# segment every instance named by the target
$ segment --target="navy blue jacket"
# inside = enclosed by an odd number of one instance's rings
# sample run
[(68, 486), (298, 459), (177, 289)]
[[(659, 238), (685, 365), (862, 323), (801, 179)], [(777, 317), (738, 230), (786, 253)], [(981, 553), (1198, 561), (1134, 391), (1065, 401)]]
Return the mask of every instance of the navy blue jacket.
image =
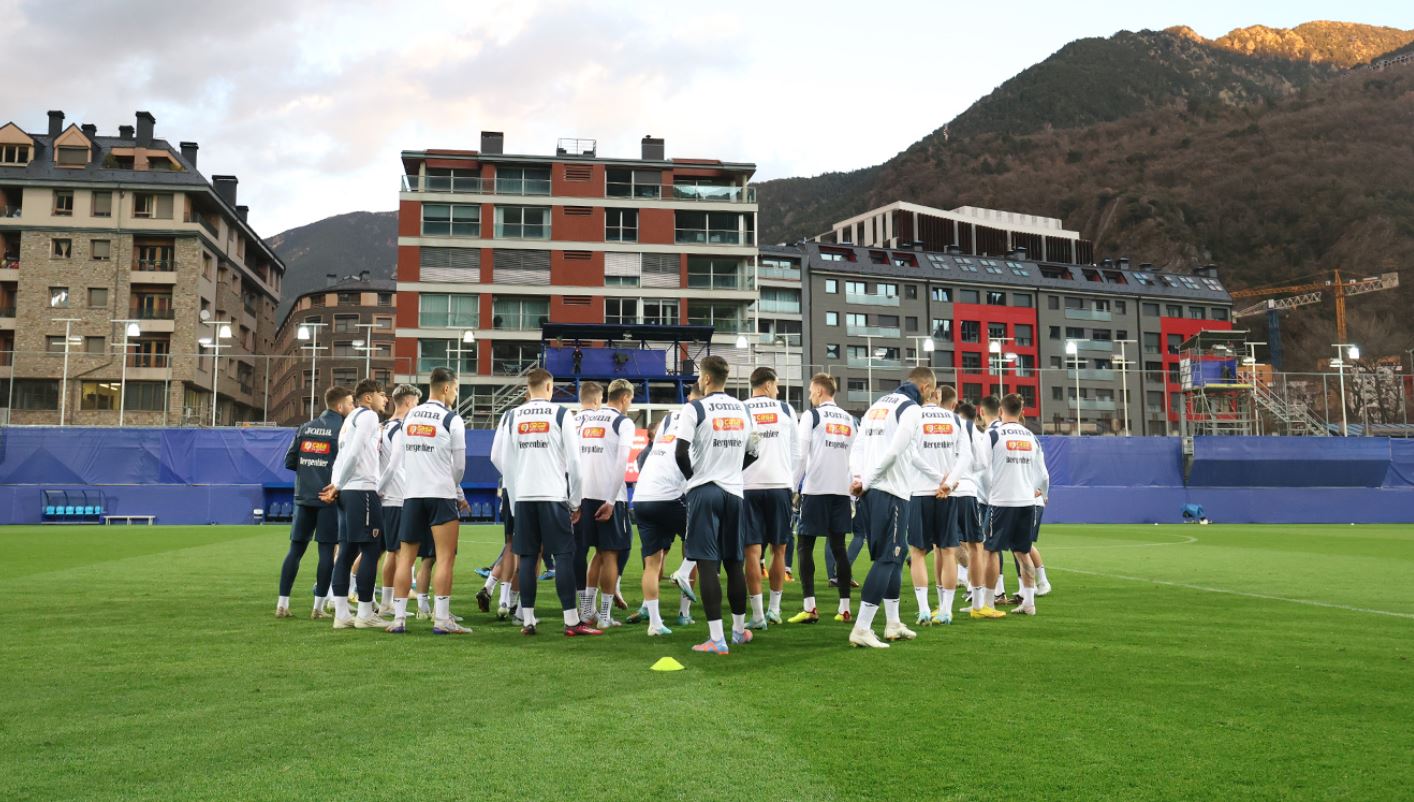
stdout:
[(302, 506), (324, 507), (329, 505), (319, 499), (318, 494), (331, 483), (333, 466), (338, 450), (338, 436), (344, 417), (327, 408), (320, 416), (300, 426), (286, 455), (284, 467), (295, 472), (294, 493), (295, 503)]

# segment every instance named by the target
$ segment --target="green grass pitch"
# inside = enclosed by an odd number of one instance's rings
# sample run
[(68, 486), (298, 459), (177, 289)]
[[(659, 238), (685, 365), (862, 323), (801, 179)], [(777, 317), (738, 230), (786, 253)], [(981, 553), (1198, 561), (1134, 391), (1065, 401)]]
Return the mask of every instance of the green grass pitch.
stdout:
[[(629, 625), (601, 638), (568, 640), (559, 635), (552, 584), (540, 584), (542, 634), (532, 641), (475, 610), (476, 568), (499, 549), (499, 528), (465, 527), (454, 606), (476, 630), (469, 638), (435, 638), (421, 621), (408, 637), (332, 628), (307, 618), (315, 555), (305, 557), (291, 621), (273, 618), (275, 583), (288, 536), (274, 527), (0, 528), (0, 666), (0, 800), (23, 800), (509, 799), (680, 800), (1410, 799), (1414, 744), (1414, 526), (1046, 526), (1040, 542), (1055, 591), (1039, 601), (1039, 616), (920, 629), (918, 640), (881, 653), (848, 649), (842, 623), (774, 627), (725, 658), (690, 653), (706, 634), (703, 619), (660, 642)], [(648, 666), (665, 655), (686, 663), (685, 671), (655, 674)], [(800, 609), (799, 584), (787, 584), (786, 613)], [(906, 579), (901, 609), (910, 623), (916, 608)], [(631, 566), (625, 594), (637, 603), (637, 569)], [(821, 581), (820, 609), (833, 610), (834, 600)], [(677, 592), (664, 586), (665, 608), (676, 609)]]

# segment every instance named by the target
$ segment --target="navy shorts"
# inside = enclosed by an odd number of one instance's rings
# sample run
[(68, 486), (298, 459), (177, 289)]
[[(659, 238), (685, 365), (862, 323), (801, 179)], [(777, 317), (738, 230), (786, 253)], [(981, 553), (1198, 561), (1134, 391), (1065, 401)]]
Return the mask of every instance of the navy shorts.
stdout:
[(1029, 552), (1035, 517), (1035, 505), (1029, 505), (1020, 507), (1006, 507), (994, 506), (989, 509), (988, 526), (988, 535), (985, 544), (988, 551), (995, 552), (1007, 551), (1020, 552)]
[(573, 552), (575, 547), (575, 533), (571, 526), (569, 510), (565, 502), (539, 501), (520, 501), (515, 504), (513, 513), (517, 523), (512, 541), (512, 552), (523, 557), (538, 557), (542, 552), (552, 555), (565, 555)]
[(1039, 531), (1045, 509), (1045, 507), (1040, 505), (1036, 505), (1034, 518), (1032, 535), (1031, 539), (1033, 546), (1039, 539)]
[(960, 496), (950, 499), (954, 502), (953, 517), (953, 524), (956, 530), (958, 542), (966, 543), (979, 543), (985, 541), (985, 530), (983, 524), (981, 506), (976, 498), (971, 496)]
[(669, 501), (636, 501), (633, 506), (641, 547), (641, 554), (645, 557), (671, 548), (675, 539), (684, 535), (686, 529), (687, 509), (684, 501), (680, 499)]
[(375, 541), (381, 545), (383, 541), (383, 530), (382, 505), (375, 490), (344, 490), (339, 492), (338, 501), (344, 513), (345, 531), (341, 532), (340, 542), (349, 543), (361, 543)]
[(623, 552), (631, 549), (631, 536), (628, 526), (627, 505), (622, 502), (615, 502), (613, 515), (606, 521), (595, 521), (595, 514), (603, 504), (603, 500), (582, 499), (579, 522), (575, 525), (574, 535), (577, 546), (582, 550), (593, 548), (597, 550)]
[(783, 488), (771, 489), (749, 489), (744, 491), (743, 505), (744, 511), (743, 517), (744, 545), (784, 545), (789, 542), (791, 535), (791, 490)]
[(844, 495), (802, 495), (799, 529), (800, 536), (819, 537), (828, 536), (832, 534), (843, 535), (851, 531), (851, 497)]
[(956, 547), (959, 541), (953, 520), (955, 516), (953, 498), (937, 498), (931, 495), (926, 496), (912, 496), (908, 503), (908, 521), (907, 542), (910, 547), (926, 551), (936, 548), (947, 548)]
[(400, 549), (400, 524), (402, 508), (398, 506), (383, 506), (382, 511), (384, 528), (383, 537), (385, 551), (396, 552)]
[(291, 525), (290, 540), (297, 542), (306, 542), (312, 538), (319, 543), (335, 543), (339, 541), (339, 514), (338, 507), (331, 505), (310, 506), (297, 504), (294, 508)]
[(865, 491), (856, 513), (856, 520), (863, 518), (864, 531), (867, 535), (871, 559), (877, 563), (901, 563), (906, 553), (908, 526), (907, 505), (906, 500), (876, 489)]
[(459, 520), (458, 504), (453, 500), (442, 498), (410, 498), (404, 500), (399, 533), (399, 542), (419, 544), (418, 557), (435, 558), (435, 543), (432, 533), (432, 527)]
[(512, 542), (514, 531), (514, 521), (513, 506), (510, 502), (508, 492), (502, 489), (500, 496), (500, 512), (502, 519), (503, 526), (504, 542), (508, 543)]
[(726, 491), (713, 482), (689, 489), (686, 495), (687, 521), (684, 552), (688, 560), (741, 561), (745, 558), (741, 523), (743, 502), (741, 498)]

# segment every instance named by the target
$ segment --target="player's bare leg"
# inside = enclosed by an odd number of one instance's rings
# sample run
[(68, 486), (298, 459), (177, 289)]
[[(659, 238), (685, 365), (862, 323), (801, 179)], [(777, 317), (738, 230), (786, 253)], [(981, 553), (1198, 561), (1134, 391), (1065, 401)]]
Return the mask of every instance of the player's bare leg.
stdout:
[(751, 617), (747, 625), (749, 629), (763, 629), (767, 627), (762, 592), (762, 581), (763, 575), (761, 567), (762, 546), (758, 544), (744, 546), (744, 568), (746, 589), (751, 608)]
[(453, 572), (459, 533), (459, 521), (455, 520), (431, 527), (437, 555), (432, 574), (432, 588), (434, 593), (433, 628), (434, 634), (468, 634), (472, 630), (460, 626), (452, 618), (450, 610), (450, 600), (453, 584)]
[(402, 542), (396, 556), (396, 569), (393, 585), (393, 621), (387, 628), (389, 632), (401, 633), (406, 631), (405, 623), (408, 599), (411, 589), (414, 564), (417, 559), (418, 544)]
[(772, 544), (771, 548), (772, 554), (768, 577), (771, 594), (767, 612), (767, 620), (771, 623), (782, 623), (780, 605), (787, 571), (786, 564), (786, 559), (788, 544)]
[(1036, 570), (1029, 551), (1025, 552), (1014, 552), (1018, 563), (1020, 575), (1018, 579), (1021, 602), (1016, 611), (1026, 615), (1035, 615)]
[(1050, 592), (1051, 587), (1046, 575), (1045, 567), (1040, 553), (1033, 543), (1030, 553), (1030, 557), (1036, 572), (1036, 596), (1042, 596), (1046, 595)]
[(436, 561), (434, 557), (421, 558), (418, 564), (416, 577), (417, 597), (417, 619), (432, 618), (432, 611), (430, 603), (430, 597), (432, 568)]
[(591, 565), (590, 574), (596, 577), (599, 592), (598, 613), (598, 625), (601, 629), (622, 625), (622, 622), (616, 621), (612, 618), (618, 579), (618, 551), (597, 550), (594, 558), (597, 570)]
[(933, 623), (948, 624), (952, 621), (952, 606), (954, 602), (958, 578), (958, 556), (961, 551), (957, 548), (948, 548), (936, 547), (934, 551), (935, 569), (939, 606), (933, 617)]
[(917, 603), (919, 608), (916, 623), (925, 626), (932, 625), (932, 612), (929, 606), (929, 573), (927, 563), (927, 552), (921, 549), (909, 546), (910, 562), (909, 568), (911, 579)]

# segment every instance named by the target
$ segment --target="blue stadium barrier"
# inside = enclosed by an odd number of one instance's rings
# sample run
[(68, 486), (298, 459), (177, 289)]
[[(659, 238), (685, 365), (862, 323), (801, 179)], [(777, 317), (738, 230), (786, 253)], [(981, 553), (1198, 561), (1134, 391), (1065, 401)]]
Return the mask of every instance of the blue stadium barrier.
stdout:
[[(1041, 437), (1053, 481), (1046, 522), (1134, 523), (1179, 522), (1184, 504), (1199, 503), (1217, 523), (1281, 523), (1414, 522), (1414, 442), (1376, 438), (1197, 438), (1189, 481), (1184, 483), (1181, 444), (1176, 437)], [(160, 524), (248, 524), (253, 508), (266, 509), (269, 517), (288, 519), (292, 511), (292, 474), (282, 464), (294, 431), (290, 429), (181, 429), (73, 427), (0, 427), (0, 525), (93, 519), (105, 513), (155, 515)], [(467, 470), (463, 481), (472, 520), (494, 521), (500, 518), (496, 473), (488, 460), (492, 431), (467, 431)]]

